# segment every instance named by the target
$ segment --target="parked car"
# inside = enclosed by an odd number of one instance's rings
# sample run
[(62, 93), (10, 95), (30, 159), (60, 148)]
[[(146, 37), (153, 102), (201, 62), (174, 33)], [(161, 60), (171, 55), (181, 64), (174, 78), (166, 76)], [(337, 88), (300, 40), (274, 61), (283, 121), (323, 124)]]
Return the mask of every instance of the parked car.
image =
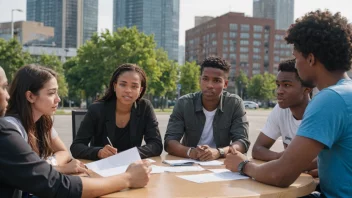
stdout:
[(255, 109), (259, 108), (259, 105), (256, 103), (252, 101), (244, 101), (245, 108), (248, 109), (246, 108), (251, 109)]

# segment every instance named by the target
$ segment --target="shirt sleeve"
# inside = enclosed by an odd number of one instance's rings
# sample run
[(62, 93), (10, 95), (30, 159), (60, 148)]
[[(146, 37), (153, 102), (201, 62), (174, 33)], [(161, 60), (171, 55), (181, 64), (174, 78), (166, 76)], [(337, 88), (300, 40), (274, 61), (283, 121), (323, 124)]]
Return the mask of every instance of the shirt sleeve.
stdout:
[(51, 138), (52, 140), (58, 137), (58, 134), (56, 130), (54, 129), (56, 128), (52, 128), (51, 131)]
[(279, 121), (280, 113), (280, 108), (277, 104), (269, 115), (267, 120), (261, 132), (270, 138), (274, 140), (277, 140), (281, 135), (280, 127), (279, 125), (280, 119)]
[(57, 198), (72, 197), (81, 197), (82, 191), (82, 182), (80, 178), (76, 176), (68, 176), (58, 173), (51, 165), (40, 159), (38, 155), (32, 151), (30, 147), (11, 124), (3, 121), (0, 124), (0, 182), (17, 189), (28, 192), (40, 197), (53, 197)]
[(334, 91), (329, 89), (325, 89), (315, 96), (308, 106), (304, 114), (302, 122), (298, 130), (297, 135), (315, 140), (323, 144), (328, 148), (331, 148), (335, 141), (339, 138), (344, 127), (344, 120), (348, 117), (346, 111), (346, 105), (343, 99)]

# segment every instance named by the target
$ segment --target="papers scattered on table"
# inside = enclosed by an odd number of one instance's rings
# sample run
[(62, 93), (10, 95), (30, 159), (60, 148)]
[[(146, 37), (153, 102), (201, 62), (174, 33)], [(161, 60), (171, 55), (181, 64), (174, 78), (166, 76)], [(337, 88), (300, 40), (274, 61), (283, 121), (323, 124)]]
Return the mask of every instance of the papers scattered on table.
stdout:
[(213, 173), (202, 174), (194, 175), (186, 175), (176, 176), (183, 179), (197, 183), (216, 182), (224, 181), (237, 180), (244, 179), (248, 179), (249, 177), (241, 175), (238, 173), (232, 172), (226, 169), (210, 169)]
[(114, 170), (124, 166), (127, 168), (128, 165), (134, 162), (141, 160), (139, 153), (136, 147), (130, 149), (117, 154), (104, 159), (86, 164), (87, 168), (88, 168), (99, 174), (98, 172), (101, 171), (108, 169)]
[(200, 171), (204, 171), (205, 169), (199, 166), (179, 166), (175, 167), (161, 166), (152, 165), (152, 172), (150, 173), (155, 173), (172, 172), (178, 173), (181, 172), (185, 172)]
[(163, 163), (168, 164), (172, 166), (190, 166), (194, 164), (198, 164), (202, 166), (216, 166), (223, 165), (223, 162), (217, 160), (209, 161), (199, 161), (191, 159), (187, 159), (183, 160), (164, 160)]
[(155, 163), (156, 161), (148, 158), (146, 159), (145, 160), (151, 163)]

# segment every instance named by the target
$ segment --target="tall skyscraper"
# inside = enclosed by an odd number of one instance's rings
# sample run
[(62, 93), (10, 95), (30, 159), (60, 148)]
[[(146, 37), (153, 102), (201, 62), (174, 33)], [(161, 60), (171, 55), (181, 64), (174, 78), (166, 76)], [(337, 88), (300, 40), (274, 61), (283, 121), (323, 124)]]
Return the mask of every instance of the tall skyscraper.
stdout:
[[(55, 31), (55, 42), (57, 47), (62, 47), (63, 43), (65, 48), (76, 48), (83, 44), (87, 40), (92, 36), (94, 32), (97, 32), (98, 16), (98, 0), (27, 0), (27, 21), (35, 21), (44, 23), (45, 26), (49, 26), (54, 27)], [(65, 30), (63, 32), (63, 24), (65, 24), (64, 28)], [(65, 42), (63, 42), (62, 38), (65, 38)]]
[(179, 25), (179, 0), (114, 0), (113, 11), (113, 27), (115, 32), (117, 28), (124, 27), (131, 27), (136, 26), (138, 30), (143, 32), (147, 34), (154, 34), (154, 38), (156, 42), (158, 47), (164, 48), (168, 53), (169, 58), (176, 61), (178, 60), (178, 47)]
[(260, 18), (265, 18), (274, 19), (275, 21), (275, 25), (276, 29), (287, 29), (294, 21), (294, 0), (253, 0), (253, 17)]

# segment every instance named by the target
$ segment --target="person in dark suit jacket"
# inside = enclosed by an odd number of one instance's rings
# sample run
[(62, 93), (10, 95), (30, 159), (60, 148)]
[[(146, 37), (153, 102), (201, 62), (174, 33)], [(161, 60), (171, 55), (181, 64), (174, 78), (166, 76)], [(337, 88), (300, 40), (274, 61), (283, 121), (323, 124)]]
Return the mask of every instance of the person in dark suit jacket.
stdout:
[(6, 120), (2, 118), (5, 114), (8, 103), (9, 97), (7, 90), (8, 82), (4, 71), (0, 66), (0, 198), (21, 198), (23, 190), (36, 196), (50, 198), (61, 198), (98, 197), (113, 192), (119, 191), (126, 188), (134, 188), (143, 187), (148, 183), (151, 169), (148, 161), (141, 161), (133, 163), (127, 168), (126, 172), (115, 176), (104, 178), (92, 178), (64, 175), (57, 171), (45, 161), (39, 157), (21, 135), (21, 133), (16, 127)]
[[(146, 158), (160, 155), (163, 147), (156, 117), (151, 102), (142, 98), (147, 88), (146, 75), (144, 71), (138, 66), (134, 64), (123, 64), (116, 69), (112, 76), (109, 86), (105, 95), (94, 103), (88, 107), (88, 111), (82, 122), (75, 138), (70, 148), (72, 155), (76, 158), (83, 159), (96, 160), (105, 158), (133, 147), (138, 147), (141, 158)], [(145, 145), (141, 146), (143, 137), (146, 143)]]

